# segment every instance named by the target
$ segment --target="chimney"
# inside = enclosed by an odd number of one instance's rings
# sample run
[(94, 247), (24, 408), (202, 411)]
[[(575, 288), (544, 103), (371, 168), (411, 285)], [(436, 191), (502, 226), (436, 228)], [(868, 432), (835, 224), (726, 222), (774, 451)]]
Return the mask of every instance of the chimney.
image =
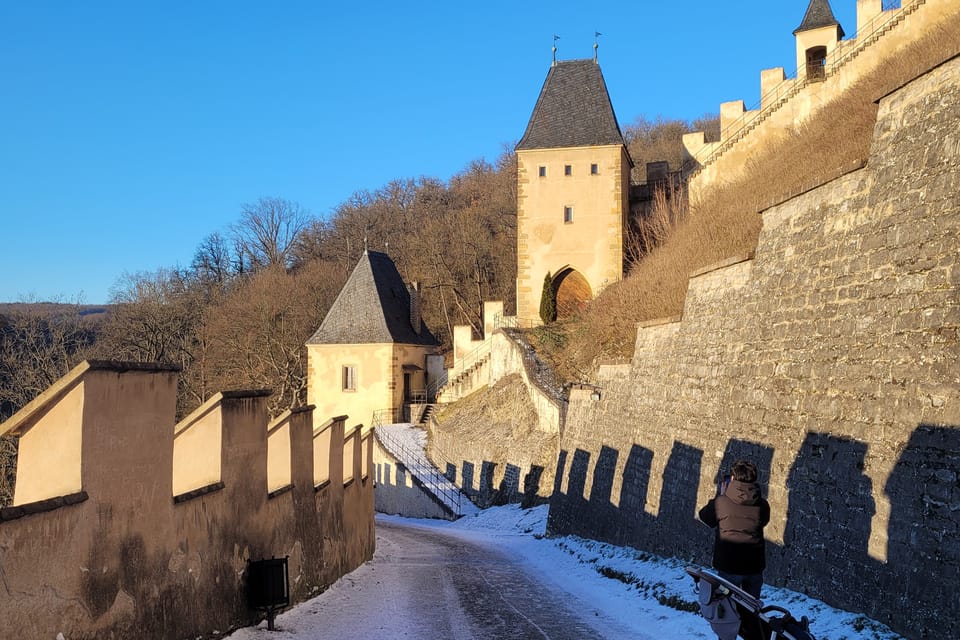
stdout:
[(421, 319), (420, 300), (419, 283), (415, 281), (407, 285), (410, 300), (409, 309), (411, 326), (416, 334), (419, 335), (421, 330)]

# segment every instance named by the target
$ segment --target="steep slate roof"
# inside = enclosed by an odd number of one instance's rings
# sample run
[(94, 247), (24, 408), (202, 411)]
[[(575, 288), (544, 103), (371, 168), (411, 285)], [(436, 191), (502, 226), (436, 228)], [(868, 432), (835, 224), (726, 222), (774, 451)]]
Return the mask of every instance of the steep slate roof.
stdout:
[(315, 334), (308, 340), (306, 344), (383, 344), (388, 343), (435, 346), (440, 344), (422, 320), (420, 334), (415, 333), (410, 323), (410, 295), (394, 263), (387, 254), (366, 250)]
[(619, 127), (599, 65), (593, 60), (558, 61), (550, 68), (524, 135), (515, 148), (520, 150), (624, 144), (623, 137)]
[(793, 33), (795, 35), (799, 32), (806, 31), (835, 25), (838, 29), (838, 38), (843, 38), (845, 34), (840, 24), (835, 18), (830, 5), (829, 0), (810, 0), (806, 13), (801, 24)]

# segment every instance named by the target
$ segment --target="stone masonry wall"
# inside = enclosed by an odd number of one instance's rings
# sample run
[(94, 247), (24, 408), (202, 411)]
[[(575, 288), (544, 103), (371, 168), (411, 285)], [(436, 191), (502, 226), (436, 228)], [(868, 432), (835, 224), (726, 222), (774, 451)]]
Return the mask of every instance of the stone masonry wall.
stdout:
[(512, 502), (531, 504), (546, 501), (554, 482), (553, 477), (560, 435), (555, 430), (547, 431), (539, 428), (538, 414), (527, 385), (518, 373), (504, 377), (490, 387), (485, 387), (445, 409), (429, 423), (428, 455), (433, 462), (479, 506)]
[(960, 59), (955, 58), (881, 100), (871, 156), (865, 167), (765, 211), (755, 258), (692, 276), (682, 321), (639, 327), (633, 365), (603, 368), (599, 401), (587, 391), (572, 391), (561, 442), (549, 523), (551, 532), (581, 534), (709, 564), (712, 532), (696, 520), (696, 510), (714, 495), (717, 475), (740, 456), (757, 462), (774, 517), (767, 530), (768, 581), (877, 618), (911, 638), (953, 637), (960, 600), (960, 218)]

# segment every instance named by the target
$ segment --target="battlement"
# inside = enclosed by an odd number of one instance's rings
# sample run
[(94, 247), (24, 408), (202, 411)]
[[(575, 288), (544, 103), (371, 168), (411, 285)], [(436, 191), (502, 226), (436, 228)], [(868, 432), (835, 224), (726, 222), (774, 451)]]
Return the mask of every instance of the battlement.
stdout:
[(9, 597), (0, 600), (0, 618), (22, 638), (81, 637), (192, 637), (251, 623), (254, 615), (244, 604), (246, 561), (288, 556), (293, 601), (304, 599), (373, 556), (372, 431), (345, 427), (347, 416), (338, 416), (313, 429), (313, 407), (296, 408), (268, 422), (268, 390), (228, 391), (217, 394), (176, 425), (177, 368), (165, 365), (84, 361), (0, 427), (0, 433), (20, 436), (15, 504), (0, 511), (0, 565)]
[(842, 27), (835, 22), (809, 28), (804, 25), (794, 33), (796, 45), (796, 67), (790, 74), (782, 66), (760, 71), (760, 100), (748, 108), (741, 99), (720, 104), (721, 136), (719, 141), (706, 142), (703, 131), (683, 136), (684, 156), (684, 174), (689, 177), (691, 195), (716, 182), (722, 177), (726, 182), (744, 172), (749, 157), (776, 140), (783, 131), (792, 130), (817, 114), (831, 99), (841, 94), (860, 78), (875, 70), (938, 24), (960, 12), (960, 6), (949, 0), (857, 0), (857, 31), (853, 37), (845, 39)]

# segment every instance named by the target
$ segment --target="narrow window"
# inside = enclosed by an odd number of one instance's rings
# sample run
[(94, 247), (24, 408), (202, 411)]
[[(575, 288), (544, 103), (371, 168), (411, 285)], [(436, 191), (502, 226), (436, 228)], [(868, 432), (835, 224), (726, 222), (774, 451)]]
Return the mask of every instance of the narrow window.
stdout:
[(598, 175), (599, 173), (599, 168), (598, 164), (594, 163), (590, 165), (590, 171), (591, 175)]
[(825, 79), (826, 73), (826, 66), (827, 50), (825, 46), (819, 46), (806, 50), (806, 65), (808, 78), (812, 81), (820, 81)]
[(573, 219), (573, 206), (564, 206), (564, 223), (572, 223)]
[(541, 177), (546, 177), (547, 173), (547, 169), (546, 166), (539, 166), (538, 173), (540, 178)]
[(572, 165), (565, 165), (564, 170), (565, 177), (566, 176), (571, 176), (572, 174)]
[(356, 391), (356, 375), (355, 366), (351, 365), (347, 365), (342, 367), (342, 391)]

